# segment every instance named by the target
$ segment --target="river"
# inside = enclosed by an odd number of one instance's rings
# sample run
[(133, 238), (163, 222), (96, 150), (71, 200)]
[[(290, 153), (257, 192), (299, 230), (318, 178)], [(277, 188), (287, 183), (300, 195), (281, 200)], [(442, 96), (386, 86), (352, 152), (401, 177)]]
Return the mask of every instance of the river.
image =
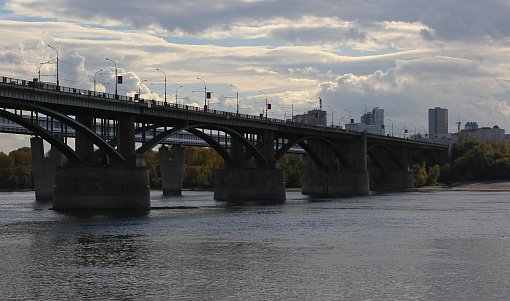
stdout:
[(230, 205), (214, 201), (212, 192), (186, 192), (180, 197), (164, 197), (159, 190), (151, 192), (153, 210), (145, 213), (129, 212), (82, 212), (66, 213), (50, 210), (52, 204), (35, 202), (34, 192), (0, 193), (0, 299), (15, 300), (333, 300), (485, 300), (510, 299), (510, 192), (445, 191), (392, 193), (360, 197), (332, 199), (311, 199), (296, 192), (289, 192), (287, 202), (273, 205)]

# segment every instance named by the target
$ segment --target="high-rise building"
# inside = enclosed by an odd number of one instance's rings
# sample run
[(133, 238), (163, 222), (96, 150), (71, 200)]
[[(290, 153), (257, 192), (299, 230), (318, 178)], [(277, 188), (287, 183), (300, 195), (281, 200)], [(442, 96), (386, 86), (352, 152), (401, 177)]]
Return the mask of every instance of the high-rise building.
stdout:
[(362, 115), (361, 119), (361, 123), (368, 125), (380, 125), (384, 124), (384, 109), (380, 109), (377, 107), (370, 112), (368, 112)]
[(432, 135), (438, 136), (436, 135), (441, 135), (448, 134), (448, 110), (443, 108), (437, 107), (436, 107), (432, 109), (429, 109), (429, 133), (432, 137)]

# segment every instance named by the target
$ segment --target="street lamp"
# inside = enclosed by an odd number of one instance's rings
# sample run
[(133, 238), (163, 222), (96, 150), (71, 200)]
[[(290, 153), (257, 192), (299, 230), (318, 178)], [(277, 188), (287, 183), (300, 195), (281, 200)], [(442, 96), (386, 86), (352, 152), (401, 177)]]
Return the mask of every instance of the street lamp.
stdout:
[(97, 71), (94, 76), (94, 96), (96, 92), (96, 78), (97, 74), (103, 71), (102, 69), (98, 71)]
[(145, 80), (142, 82), (143, 81), (140, 82), (139, 87), (139, 93), (138, 94), (141, 99), (141, 86), (143, 82), (146, 82), (149, 80)]
[(350, 123), (353, 123), (352, 117), (350, 112), (346, 109), (344, 109), (349, 115)]
[(59, 86), (59, 60), (58, 53), (57, 49), (48, 44), (47, 46), (53, 49), (54, 51), (55, 49), (56, 55), (56, 79), (57, 89)]
[(41, 66), (44, 64), (50, 64), (50, 61), (46, 62), (40, 63), (38, 74), (38, 82), (42, 81), (41, 80)]
[(391, 121), (391, 136), (394, 137), (393, 126), (393, 120), (390, 119), (390, 118), (386, 118), (390, 121)]
[(204, 84), (204, 110), (207, 111), (207, 91), (206, 84), (204, 80), (198, 77), (196, 78), (199, 80), (201, 80)]
[(178, 90), (183, 87), (182, 85), (180, 86), (176, 89), (175, 98), (175, 104), (177, 105), (178, 100), (177, 93)]
[(334, 126), (334, 120), (333, 122), (334, 116), (334, 111), (332, 107), (328, 105), (328, 106), (331, 110), (332, 111), (331, 116), (332, 116), (331, 125), (332, 129)]
[(287, 97), (285, 98), (288, 98), (291, 102), (291, 113), (292, 115), (291, 122), (294, 122), (293, 106), (293, 100), (291, 98)]
[(166, 73), (162, 70), (158, 68), (158, 69), (155, 70), (161, 71), (164, 75), (165, 87), (165, 97), (164, 100), (165, 98), (164, 102), (166, 107), (167, 103), (167, 80)]
[(115, 99), (117, 99), (118, 91), (118, 72), (116, 62), (108, 58), (105, 59), (112, 62), (113, 62), (115, 66)]
[(265, 94), (265, 112), (266, 110), (265, 118), (267, 122), (268, 109), (267, 96), (267, 94), (265, 92), (261, 91), (258, 92)]
[(232, 87), (236, 88), (237, 93), (236, 94), (236, 106), (237, 104), (236, 117), (239, 113), (239, 95), (238, 88), (235, 86), (231, 84)]

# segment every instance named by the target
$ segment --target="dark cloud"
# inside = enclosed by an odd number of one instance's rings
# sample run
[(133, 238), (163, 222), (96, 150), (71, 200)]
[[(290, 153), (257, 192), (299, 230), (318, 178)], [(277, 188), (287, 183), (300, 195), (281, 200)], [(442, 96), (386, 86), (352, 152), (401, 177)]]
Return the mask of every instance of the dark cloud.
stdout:
[[(15, 10), (22, 10), (41, 15), (55, 14), (57, 18), (66, 19), (117, 21), (139, 28), (158, 26), (170, 31), (177, 30), (192, 34), (197, 34), (209, 29), (229, 30), (233, 24), (252, 24), (258, 22), (269, 22), (279, 18), (290, 20), (298, 20), (303, 17), (327, 17), (338, 18), (345, 21), (369, 22), (398, 21), (411, 23), (419, 21), (434, 31), (436, 39), (465, 41), (482, 39), (488, 36), (499, 39), (510, 35), (510, 6), (507, 1), (495, 0), (461, 0), (439, 1), (407, 0), (380, 0), (376, 1), (360, 0), (325, 0), (307, 1), (303, 0), (253, 1), (197, 0), (198, 1), (180, 0), (169, 1), (163, 0), (150, 1), (126, 0), (121, 2), (92, 0), (87, 1), (77, 0), (55, 0), (50, 3), (43, 0), (10, 0), (5, 7)], [(335, 32), (327, 28), (323, 28), (324, 32), (318, 36), (327, 39), (337, 38), (346, 40), (363, 38), (363, 33), (354, 29), (349, 32)], [(273, 32), (273, 36), (293, 40), (315, 40), (310, 36), (315, 29), (284, 32)], [(422, 30), (422, 37), (426, 39), (432, 37)]]

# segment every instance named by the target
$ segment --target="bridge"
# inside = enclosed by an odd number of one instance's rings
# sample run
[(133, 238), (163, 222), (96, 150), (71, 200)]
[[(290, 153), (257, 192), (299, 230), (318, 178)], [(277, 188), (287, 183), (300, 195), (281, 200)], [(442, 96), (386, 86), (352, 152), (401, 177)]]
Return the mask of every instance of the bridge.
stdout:
[[(309, 158), (303, 177), (302, 194), (322, 196), (367, 195), (370, 190), (399, 190), (413, 187), (413, 176), (409, 169), (410, 165), (424, 160), (428, 165), (445, 163), (448, 159), (448, 146), (356, 132), (333, 128), (299, 124), (276, 119), (207, 109), (183, 105), (168, 104), (156, 101), (9, 78), (0, 77), (0, 116), (17, 124), (36, 136), (31, 139), (34, 165), (34, 178), (49, 178), (55, 182), (37, 185), (48, 187), (55, 209), (109, 209), (113, 208), (150, 209), (148, 170), (143, 164), (143, 156), (153, 148), (168, 141), (168, 137), (184, 132), (196, 136), (218, 152), (227, 165), (224, 169), (216, 171), (214, 197), (218, 200), (285, 200), (284, 174), (278, 163), (284, 154), (299, 146)], [(173, 162), (168, 159), (168, 148), (164, 145), (160, 150), (163, 187), (169, 193), (181, 193), (184, 150), (178, 147)], [(45, 159), (42, 140), (52, 145), (52, 156)], [(371, 165), (378, 169), (383, 176), (370, 175), (368, 170), (369, 160)], [(60, 153), (67, 158), (67, 165), (55, 168), (61, 160)], [(74, 148), (67, 139), (74, 135)]]

